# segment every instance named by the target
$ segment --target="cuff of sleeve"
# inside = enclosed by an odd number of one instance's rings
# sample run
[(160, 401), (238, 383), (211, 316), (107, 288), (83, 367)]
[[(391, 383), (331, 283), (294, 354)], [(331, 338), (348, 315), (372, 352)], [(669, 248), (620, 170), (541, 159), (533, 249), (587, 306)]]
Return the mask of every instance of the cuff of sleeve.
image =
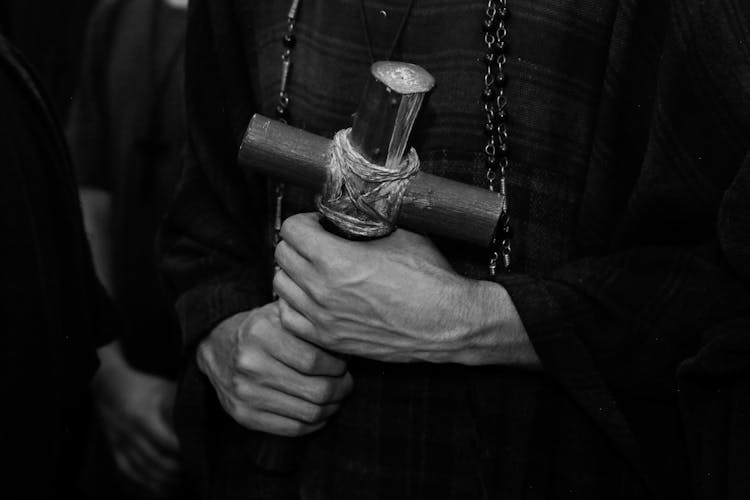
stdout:
[(575, 335), (573, 326), (570, 322), (565, 310), (558, 299), (551, 291), (548, 283), (532, 276), (524, 275), (510, 275), (499, 277), (498, 281), (507, 291), (520, 316), (528, 336), (541, 360), (546, 371), (577, 390), (587, 391), (593, 388), (592, 383), (600, 377), (588, 353)]
[(639, 469), (638, 452), (632, 432), (609, 389), (602, 378), (589, 352), (577, 336), (572, 318), (581, 318), (591, 313), (586, 303), (569, 287), (563, 284), (526, 275), (510, 275), (499, 277), (498, 282), (505, 287), (519, 314), (528, 336), (546, 372), (561, 384), (564, 389), (611, 439), (624, 455)]
[(183, 337), (183, 344), (186, 349), (190, 349), (196, 346), (218, 323), (235, 314), (253, 309), (267, 302), (267, 297), (261, 297), (259, 293), (254, 293), (238, 284), (234, 283), (223, 283), (196, 287), (183, 294), (177, 301), (175, 306)]

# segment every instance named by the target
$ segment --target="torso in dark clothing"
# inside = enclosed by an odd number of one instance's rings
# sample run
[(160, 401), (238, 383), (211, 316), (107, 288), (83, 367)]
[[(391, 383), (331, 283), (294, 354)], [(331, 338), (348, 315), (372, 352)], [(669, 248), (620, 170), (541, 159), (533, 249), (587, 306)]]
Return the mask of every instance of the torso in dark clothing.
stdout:
[[(304, 498), (319, 500), (338, 498), (422, 498), (463, 499), (536, 497), (562, 491), (596, 491), (599, 484), (629, 484), (640, 492), (637, 476), (604, 435), (590, 432), (588, 420), (546, 375), (494, 367), (475, 369), (457, 366), (412, 365), (402, 366), (353, 360), (350, 367), (357, 388), (324, 430), (305, 440), (305, 454), (299, 459)], [(514, 225), (514, 268), (535, 272), (555, 268), (575, 252), (573, 228), (583, 192), (617, 2), (544, 2), (514, 2), (510, 22), (508, 80), (512, 166), (509, 172), (510, 207)], [(482, 103), (484, 47), (481, 28), (487, 2), (417, 2), (394, 57), (424, 66), (438, 82), (419, 115), (412, 142), (420, 155), (423, 171), (486, 187)], [(303, 2), (299, 16), (289, 89), (291, 124), (325, 136), (349, 125), (362, 93), (370, 64), (356, 2)], [(254, 111), (273, 117), (278, 94), (280, 41), (289, 2), (276, 1), (238, 5), (241, 47), (247, 55), (247, 70)], [(378, 7), (369, 2), (368, 15), (376, 58), (384, 56), (408, 2), (392, 1)], [(440, 245), (458, 272), (476, 278), (487, 278), (487, 250), (444, 241)], [(314, 209), (312, 194), (288, 185), (284, 209), (285, 215)], [(220, 481), (239, 481), (242, 470), (216, 470)], [(555, 464), (576, 463), (580, 473), (567, 468), (564, 476)], [(547, 246), (529, 245), (529, 241), (548, 241)], [(564, 425), (568, 440), (558, 433)], [(387, 19), (377, 12), (386, 9)]]
[[(685, 324), (685, 316), (711, 300), (682, 250), (715, 237), (714, 219), (723, 193), (750, 148), (750, 140), (733, 131), (733, 119), (746, 131), (750, 121), (745, 110), (723, 120), (723, 93), (704, 92), (714, 81), (707, 77), (689, 87), (678, 81), (689, 61), (681, 44), (694, 39), (700, 2), (676, 2), (676, 15), (668, 15), (672, 1), (520, 1), (510, 2), (508, 81), (507, 87), (510, 139), (509, 201), (513, 230), (514, 275), (499, 277), (516, 303), (546, 370), (537, 373), (499, 366), (399, 365), (352, 360), (355, 390), (323, 430), (299, 442), (299, 479), (304, 500), (351, 499), (597, 498), (636, 499), (652, 497), (642, 475), (647, 470), (655, 489), (677, 499), (690, 496), (689, 467), (674, 378), (677, 364), (698, 349), (698, 335), (713, 314), (735, 314), (720, 307)], [(181, 292), (182, 314), (210, 328), (216, 309), (225, 315), (257, 305), (257, 297), (270, 289), (271, 198), (262, 194), (266, 180), (234, 169), (237, 143), (253, 111), (273, 116), (279, 85), (281, 42), (289, 2), (194, 1), (193, 52), (188, 64), (188, 106), (194, 165), (175, 222), (183, 252), (174, 251), (173, 272)], [(429, 172), (485, 187), (482, 93), (484, 48), (481, 27), (487, 2), (424, 0), (416, 4), (395, 57), (425, 66), (438, 81), (415, 126), (413, 142)], [(327, 137), (349, 125), (370, 66), (357, 1), (301, 2), (289, 92), (291, 123)], [(224, 414), (207, 382), (193, 370), (186, 375), (178, 417), (184, 442), (191, 451), (205, 449), (206, 484), (218, 498), (269, 497), (247, 477), (262, 438), (237, 426)], [(376, 58), (390, 46), (407, 1), (366, 2)], [(458, 273), (488, 280), (486, 250), (449, 242), (438, 243)], [(312, 208), (312, 194), (288, 187), (285, 198), (285, 215)], [(693, 91), (704, 97), (697, 112), (717, 125), (709, 130), (687, 119)], [(717, 47), (704, 39), (701, 63), (714, 60)], [(748, 92), (721, 87), (740, 107)], [(734, 276), (717, 287), (731, 303)], [(183, 326), (189, 336), (206, 335), (188, 321)], [(243, 262), (262, 245), (266, 258)], [(211, 265), (226, 273), (210, 280)], [(265, 229), (265, 241), (258, 241), (256, 227)], [(516, 295), (515, 280), (529, 287)], [(698, 290), (681, 304), (683, 291)], [(546, 286), (530, 286), (538, 276)]]
[[(403, 366), (354, 359), (349, 366), (357, 387), (327, 427), (307, 440), (299, 462), (304, 500), (326, 500), (332, 498), (452, 499), (521, 498), (527, 491), (544, 498), (549, 492), (570, 489), (595, 490), (598, 482), (611, 484), (626, 476), (628, 484), (637, 484), (637, 478), (603, 435), (591, 434), (574, 404), (554, 388), (547, 375), (494, 367), (477, 368), (411, 364)], [(573, 254), (575, 217), (582, 193), (615, 10), (614, 1), (581, 9), (571, 3), (548, 2), (545, 7), (529, 2), (513, 4), (509, 41), (513, 51), (507, 67), (512, 163), (509, 174), (510, 207), (514, 225), (513, 257), (515, 270), (544, 271), (558, 267)], [(394, 57), (424, 66), (437, 81), (418, 118), (411, 143), (420, 154), (421, 170), (486, 188), (484, 115), (480, 97), (483, 89), (482, 32), (485, 2), (418, 2)], [(290, 88), (291, 123), (325, 136), (352, 125), (350, 116), (361, 96), (369, 64), (356, 4), (341, 2), (303, 2), (300, 12)], [(273, 8), (256, 9), (252, 44), (257, 49), (257, 97), (261, 113), (273, 117), (278, 87), (278, 40), (288, 2), (274, 2)], [(487, 250), (445, 241), (437, 243), (457, 272), (476, 279), (488, 279)], [(375, 55), (383, 58), (408, 2), (393, 1), (384, 6), (389, 16), (385, 19), (372, 4), (368, 10)], [(314, 210), (312, 194), (290, 187), (284, 215)], [(595, 477), (587, 472), (558, 478), (555, 464), (576, 462), (582, 471), (590, 471), (600, 457), (608, 457)], [(571, 436), (586, 436), (586, 444), (559, 440), (560, 413), (569, 415), (566, 425)], [(570, 33), (571, 22), (586, 26), (581, 35)], [(534, 112), (540, 100), (545, 103), (545, 114)], [(542, 249), (528, 241), (549, 241)], [(557, 125), (546, 122), (554, 116)]]

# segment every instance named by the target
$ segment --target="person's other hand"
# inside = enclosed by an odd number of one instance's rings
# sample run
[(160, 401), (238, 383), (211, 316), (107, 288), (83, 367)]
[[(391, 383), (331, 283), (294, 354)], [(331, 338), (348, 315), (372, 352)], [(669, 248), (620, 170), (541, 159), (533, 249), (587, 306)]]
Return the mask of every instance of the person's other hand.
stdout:
[(319, 430), (338, 409), (342, 401), (352, 389), (353, 382), (345, 361), (293, 335), (280, 324), (278, 304), (274, 302), (263, 307), (230, 317), (217, 326), (200, 345), (196, 354), (199, 367), (209, 378), (225, 411), (238, 423), (249, 429), (284, 436), (300, 436)]
[(126, 361), (118, 344), (114, 342), (99, 349), (101, 365), (92, 382), (95, 404), (104, 434), (110, 446), (116, 466), (125, 477), (157, 498), (165, 496), (176, 487), (180, 479), (179, 444), (172, 427), (171, 418), (175, 394), (175, 382), (135, 370)]

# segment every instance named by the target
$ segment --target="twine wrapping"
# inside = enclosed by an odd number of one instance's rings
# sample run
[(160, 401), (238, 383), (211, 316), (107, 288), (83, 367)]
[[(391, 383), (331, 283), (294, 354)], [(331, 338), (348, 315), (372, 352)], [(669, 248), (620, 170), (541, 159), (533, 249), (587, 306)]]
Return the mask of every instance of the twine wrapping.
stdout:
[(358, 238), (374, 238), (388, 235), (396, 229), (395, 220), (400, 208), (404, 192), (409, 181), (419, 170), (420, 165), (418, 156), (413, 147), (403, 158), (398, 169), (390, 170), (382, 166), (371, 163), (352, 147), (349, 141), (350, 128), (337, 132), (332, 143), (326, 184), (318, 204), (319, 212), (346, 235)]

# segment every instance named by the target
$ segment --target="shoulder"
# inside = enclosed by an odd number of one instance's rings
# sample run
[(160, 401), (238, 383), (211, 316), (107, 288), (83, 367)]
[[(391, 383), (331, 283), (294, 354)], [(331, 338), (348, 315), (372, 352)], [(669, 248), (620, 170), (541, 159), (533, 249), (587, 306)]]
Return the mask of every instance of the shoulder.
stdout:
[[(28, 66), (20, 52), (0, 34), (0, 107), (3, 111), (0, 115), (4, 118), (4, 122), (12, 122), (12, 116), (14, 112), (34, 101), (42, 102), (43, 98), (36, 81), (29, 71)], [(9, 127), (4, 131), (4, 135), (14, 132), (14, 127)]]

